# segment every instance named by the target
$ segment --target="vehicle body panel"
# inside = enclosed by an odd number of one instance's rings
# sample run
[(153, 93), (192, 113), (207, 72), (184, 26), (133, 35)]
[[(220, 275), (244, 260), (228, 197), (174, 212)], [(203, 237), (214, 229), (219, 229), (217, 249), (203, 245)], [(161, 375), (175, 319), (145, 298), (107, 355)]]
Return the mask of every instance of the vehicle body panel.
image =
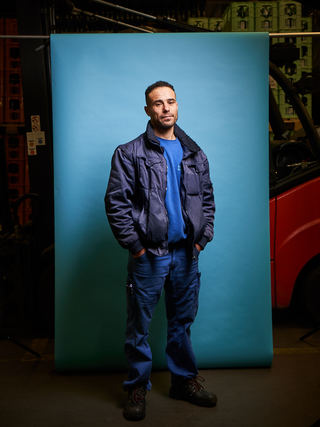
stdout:
[(270, 212), (271, 248), (275, 247), (271, 251), (271, 265), (274, 265), (274, 273), (272, 287), (276, 289), (273, 301), (274, 306), (278, 308), (287, 307), (290, 303), (294, 287), (299, 274), (305, 265), (313, 258), (320, 253), (320, 205), (318, 196), (320, 193), (320, 176), (291, 189), (281, 194), (270, 200)]
[(271, 199), (270, 199), (269, 203), (270, 221), (270, 247), (271, 269), (271, 286), (272, 306), (275, 307), (276, 305), (276, 301), (275, 296), (276, 298), (275, 287), (275, 276), (274, 278), (275, 272), (274, 258), (275, 242), (275, 235), (276, 213), (276, 199), (275, 197)]

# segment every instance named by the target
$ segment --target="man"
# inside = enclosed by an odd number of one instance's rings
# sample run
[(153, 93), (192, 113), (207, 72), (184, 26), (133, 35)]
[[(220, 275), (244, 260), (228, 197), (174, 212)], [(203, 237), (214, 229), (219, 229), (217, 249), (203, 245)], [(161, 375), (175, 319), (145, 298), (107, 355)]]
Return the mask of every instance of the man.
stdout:
[(216, 406), (216, 396), (206, 391), (197, 376), (198, 372), (190, 338), (190, 328), (197, 314), (199, 285), (198, 255), (212, 238), (215, 208), (207, 158), (198, 145), (175, 124), (178, 118), (178, 104), (173, 86), (167, 82), (159, 81), (148, 87), (145, 92), (146, 100), (145, 112), (150, 118), (146, 132), (127, 144), (121, 145), (115, 150), (105, 200), (107, 216), (113, 232), (121, 246), (129, 250), (127, 290), (127, 322), (125, 350), (129, 366), (129, 377), (124, 383), (124, 389), (128, 391), (128, 400), (124, 409), (124, 417), (130, 420), (139, 420), (145, 417), (145, 392), (151, 389), (150, 377), (152, 365), (152, 354), (147, 340), (149, 327), (154, 309), (164, 287), (166, 295), (166, 310), (168, 323), (166, 355), (171, 378), (170, 398), (186, 400), (199, 406)]

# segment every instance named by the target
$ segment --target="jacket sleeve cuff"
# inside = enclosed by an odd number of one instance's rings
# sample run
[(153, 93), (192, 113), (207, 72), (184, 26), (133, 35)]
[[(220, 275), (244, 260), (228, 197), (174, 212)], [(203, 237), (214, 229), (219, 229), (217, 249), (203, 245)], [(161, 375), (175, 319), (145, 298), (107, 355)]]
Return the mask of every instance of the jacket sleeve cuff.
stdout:
[(141, 244), (140, 240), (138, 240), (128, 247), (129, 251), (133, 254), (136, 254), (137, 253), (145, 247)]
[(206, 248), (205, 247), (208, 242), (208, 239), (207, 238), (203, 236), (200, 240), (195, 243), (199, 244), (202, 248)]

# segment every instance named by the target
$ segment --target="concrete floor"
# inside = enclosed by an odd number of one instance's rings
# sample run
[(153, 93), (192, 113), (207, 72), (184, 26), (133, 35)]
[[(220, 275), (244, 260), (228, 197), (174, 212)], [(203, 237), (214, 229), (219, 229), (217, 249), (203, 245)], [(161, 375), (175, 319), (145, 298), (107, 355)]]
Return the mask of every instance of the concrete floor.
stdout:
[[(285, 312), (274, 317), (274, 361), (271, 369), (228, 369), (204, 370), (199, 373), (206, 379), (206, 387), (218, 394), (218, 404), (216, 408), (200, 408), (184, 402), (168, 398), (169, 376), (168, 372), (155, 372), (152, 377), (153, 389), (147, 396), (147, 416), (139, 425), (175, 427), (181, 426), (200, 427), (214, 426), (221, 427), (237, 426), (250, 427), (270, 426), (289, 427), (303, 427), (320, 426), (320, 330), (303, 342), (298, 339), (309, 329), (300, 326), (290, 314)], [(20, 340), (42, 354), (39, 360), (10, 341), (0, 340), (0, 427), (41, 427), (74, 427), (126, 426), (131, 424), (122, 417), (122, 407), (127, 395), (120, 388), (126, 373), (100, 374), (58, 374), (54, 371), (53, 358), (53, 341), (46, 339)]]

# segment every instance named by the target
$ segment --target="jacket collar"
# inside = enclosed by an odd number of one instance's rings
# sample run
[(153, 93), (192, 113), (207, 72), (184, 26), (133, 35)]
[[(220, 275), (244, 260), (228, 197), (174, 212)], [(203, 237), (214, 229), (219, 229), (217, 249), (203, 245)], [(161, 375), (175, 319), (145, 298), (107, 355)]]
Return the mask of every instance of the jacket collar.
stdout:
[[(186, 148), (187, 149), (192, 152), (197, 152), (201, 149), (200, 148), (180, 127), (176, 124), (174, 126), (174, 132), (175, 136), (179, 139), (184, 149)], [(146, 136), (148, 141), (155, 147), (154, 145), (155, 143), (158, 151), (160, 148), (160, 144), (157, 138), (154, 133), (153, 127), (151, 126), (151, 122), (149, 121), (147, 125), (146, 132)]]

